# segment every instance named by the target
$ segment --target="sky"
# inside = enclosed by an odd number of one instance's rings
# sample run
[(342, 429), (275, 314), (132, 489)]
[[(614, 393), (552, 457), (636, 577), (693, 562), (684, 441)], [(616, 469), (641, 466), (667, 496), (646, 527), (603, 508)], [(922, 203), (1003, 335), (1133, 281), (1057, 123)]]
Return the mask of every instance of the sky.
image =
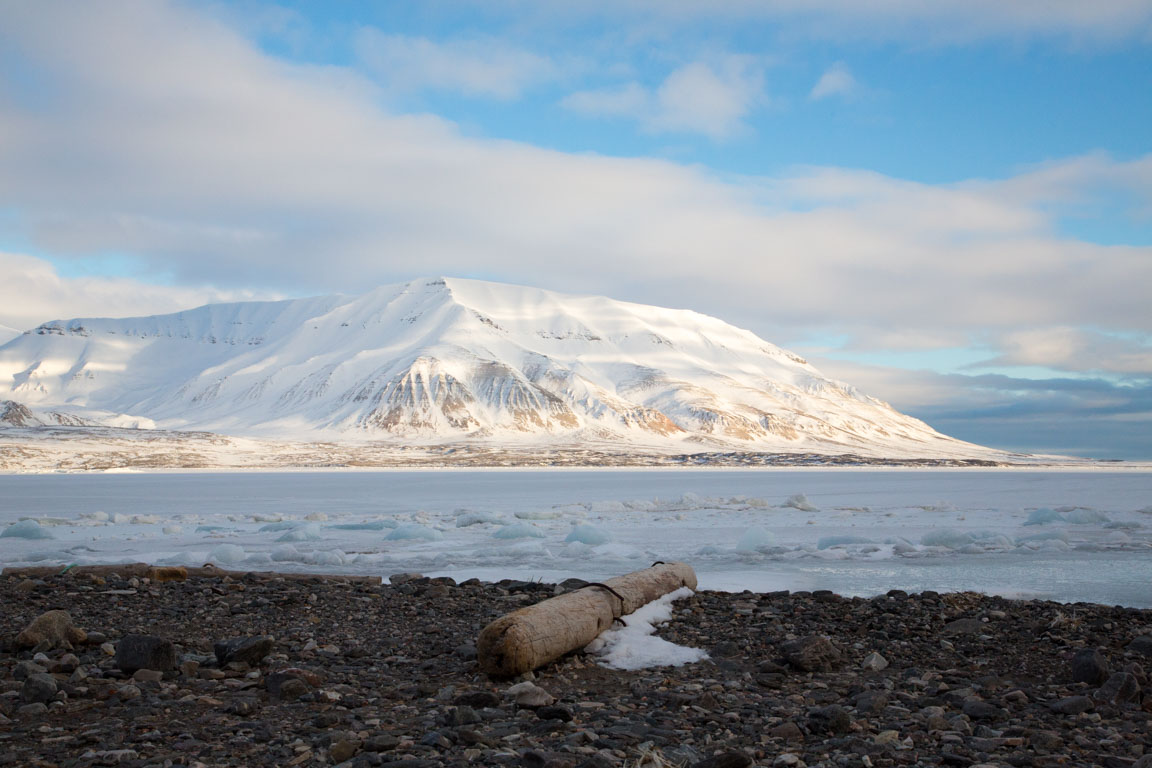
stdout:
[(349, 293), (430, 274), (473, 277), (701, 311), (745, 327), (955, 437), (1013, 450), (1131, 459), (1152, 459), (1152, 0), (732, 0), (436, 1), (390, 3), (0, 0), (0, 334), (57, 318), (165, 313), (212, 301)]

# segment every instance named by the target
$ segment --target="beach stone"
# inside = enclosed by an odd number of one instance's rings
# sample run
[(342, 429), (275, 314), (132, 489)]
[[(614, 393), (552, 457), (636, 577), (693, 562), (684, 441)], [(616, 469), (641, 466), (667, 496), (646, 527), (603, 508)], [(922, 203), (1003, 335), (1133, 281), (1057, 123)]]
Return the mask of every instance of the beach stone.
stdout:
[(88, 637), (84, 631), (74, 626), (69, 613), (63, 610), (54, 610), (41, 614), (16, 636), (16, 646), (23, 648), (34, 648), (48, 642), (48, 648), (64, 648), (70, 651), (74, 645), (84, 643)]
[(885, 669), (889, 666), (888, 660), (883, 656), (877, 652), (871, 652), (865, 657), (861, 663), (861, 668), (868, 671), (881, 671)]
[(542, 706), (536, 710), (537, 716), (542, 720), (558, 720), (568, 722), (573, 721), (573, 714), (571, 710), (563, 706)]
[(808, 726), (813, 732), (833, 734), (833, 735), (847, 733), (851, 726), (851, 718), (847, 710), (839, 705), (830, 705), (812, 710), (809, 714)]
[(20, 690), (20, 699), (28, 703), (47, 703), (54, 699), (58, 691), (58, 687), (55, 677), (45, 673), (35, 673), (28, 676), (24, 681)]
[(494, 708), (500, 706), (501, 700), (497, 694), (489, 691), (473, 691), (459, 695), (454, 702), (457, 705), (462, 705), (477, 708)]
[(781, 738), (787, 741), (804, 741), (804, 733), (796, 723), (792, 721), (786, 721), (769, 729), (768, 734), (774, 738)]
[(1127, 650), (1136, 653), (1152, 659), (1152, 634), (1147, 634), (1136, 637), (1127, 646)]
[(942, 628), (941, 633), (944, 637), (951, 637), (968, 634), (974, 634), (983, 631), (984, 627), (984, 623), (979, 619), (973, 618), (962, 618), (950, 622)]
[(842, 656), (838, 648), (828, 639), (819, 635), (809, 635), (804, 637), (789, 641), (783, 644), (780, 649), (785, 659), (793, 666), (805, 672), (831, 671), (840, 665)]
[(556, 700), (543, 689), (531, 682), (527, 681), (511, 686), (505, 693), (512, 698), (518, 706), (528, 708), (536, 708), (552, 704)]
[(877, 691), (865, 691), (858, 695), (855, 700), (855, 707), (860, 714), (869, 715), (879, 714), (888, 705), (890, 698), (886, 691), (875, 690)]
[(242, 662), (254, 666), (258, 666), (272, 650), (274, 644), (271, 637), (262, 636), (235, 638), (215, 643), (213, 649), (219, 665), (224, 665), (237, 662)]
[(1007, 718), (1008, 714), (1005, 710), (988, 702), (977, 699), (967, 699), (962, 706), (962, 712), (973, 720), (994, 721), (1001, 720)]
[(1143, 756), (1134, 763), (1132, 764), (1131, 768), (1152, 768), (1152, 753)]
[(1040, 754), (1045, 754), (1060, 751), (1063, 747), (1063, 740), (1060, 735), (1053, 731), (1034, 731), (1028, 738), (1028, 744)]
[(1049, 707), (1052, 711), (1062, 714), (1069, 715), (1076, 715), (1090, 710), (1094, 708), (1092, 700), (1088, 696), (1078, 695), (1063, 698), (1050, 704)]
[(158, 682), (163, 681), (164, 673), (158, 670), (146, 669), (139, 669), (131, 675), (134, 682)]
[(1131, 702), (1139, 699), (1141, 688), (1135, 676), (1127, 672), (1119, 672), (1111, 675), (1108, 679), (1092, 696), (1094, 700), (1114, 704), (1119, 704)]
[(165, 671), (174, 669), (176, 665), (175, 650), (172, 641), (154, 636), (137, 634), (127, 634), (116, 644), (115, 661), (117, 668), (130, 674), (142, 669)]
[(1107, 659), (1098, 649), (1082, 649), (1076, 652), (1069, 663), (1073, 681), (1097, 685), (1104, 683), (1108, 678), (1110, 670)]
[(337, 762), (343, 762), (352, 758), (360, 749), (360, 742), (357, 740), (344, 739), (337, 742), (330, 747), (329, 752), (330, 757)]
[(25, 717), (41, 715), (47, 713), (48, 710), (47, 705), (41, 702), (36, 702), (20, 706), (17, 710), (18, 714)]
[(693, 768), (746, 768), (752, 764), (752, 759), (742, 752), (731, 751), (716, 755), (706, 758), (694, 764)]
[(34, 661), (25, 660), (17, 662), (14, 668), (12, 675), (13, 679), (19, 681), (27, 679), (30, 675), (48, 672), (47, 669)]

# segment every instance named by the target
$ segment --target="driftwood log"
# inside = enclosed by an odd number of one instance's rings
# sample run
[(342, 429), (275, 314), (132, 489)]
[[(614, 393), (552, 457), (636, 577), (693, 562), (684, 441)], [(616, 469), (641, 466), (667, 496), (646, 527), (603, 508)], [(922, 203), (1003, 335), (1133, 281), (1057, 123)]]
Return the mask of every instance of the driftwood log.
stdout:
[(182, 581), (191, 578), (221, 578), (228, 577), (235, 579), (250, 577), (262, 580), (281, 578), (290, 581), (333, 581), (374, 585), (383, 583), (379, 576), (290, 573), (254, 571), (232, 571), (214, 567), (154, 566), (143, 562), (111, 565), (89, 565), (68, 567), (54, 566), (5, 567), (0, 575), (6, 577), (42, 578), (63, 574), (106, 576), (113, 573), (126, 577), (148, 578), (155, 582)]
[(512, 677), (530, 671), (586, 645), (611, 626), (614, 619), (632, 612), (644, 605), (682, 587), (696, 588), (697, 580), (693, 569), (687, 564), (673, 562), (658, 565), (608, 580), (603, 586), (593, 585), (549, 599), (506, 615), (491, 623), (481, 631), (477, 644), (478, 661), (483, 671), (496, 678)]

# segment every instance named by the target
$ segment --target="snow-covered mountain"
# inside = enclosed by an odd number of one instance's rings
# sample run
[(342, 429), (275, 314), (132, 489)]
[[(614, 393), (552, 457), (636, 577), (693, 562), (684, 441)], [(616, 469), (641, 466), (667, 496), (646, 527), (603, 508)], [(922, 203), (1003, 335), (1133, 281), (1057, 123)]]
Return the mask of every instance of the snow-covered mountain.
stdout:
[(353, 296), (336, 295), (283, 301), (216, 304), (168, 315), (121, 319), (73, 319), (46, 323), (0, 347), (0, 397), (25, 423), (99, 423), (270, 437), (393, 440), (424, 443), (470, 441), (662, 448), (697, 450), (721, 449), (934, 457), (981, 456), (994, 452), (949, 438), (850, 386), (826, 378), (802, 358), (717, 319), (692, 312), (464, 279), (422, 279)]
[(0, 325), (0, 345), (2, 345), (14, 338), (20, 335), (21, 332), (14, 328), (1, 324)]

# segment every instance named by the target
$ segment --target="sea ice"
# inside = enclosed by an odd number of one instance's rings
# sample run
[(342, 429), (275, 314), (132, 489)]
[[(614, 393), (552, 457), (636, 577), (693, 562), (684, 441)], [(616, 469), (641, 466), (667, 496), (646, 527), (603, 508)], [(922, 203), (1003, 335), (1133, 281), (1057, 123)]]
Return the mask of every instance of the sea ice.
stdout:
[(4, 538), (8, 537), (26, 539), (51, 539), (56, 537), (49, 531), (44, 529), (36, 520), (27, 519), (15, 523), (4, 529), (0, 534), (0, 538)]
[(246, 553), (243, 547), (236, 544), (227, 543), (218, 545), (209, 552), (207, 559), (210, 562), (225, 565), (237, 564), (245, 558)]
[(322, 538), (318, 524), (312, 523), (308, 524), (296, 527), (286, 531), (282, 535), (275, 540), (279, 542), (290, 542), (313, 541), (318, 540)]
[(606, 530), (592, 525), (580, 524), (574, 526), (566, 538), (565, 542), (579, 542), (587, 545), (594, 546), (605, 544), (609, 542), (613, 539), (612, 535)]
[(560, 513), (556, 511), (546, 510), (522, 510), (515, 513), (516, 518), (524, 520), (548, 520), (560, 518)]
[(387, 540), (420, 540), (437, 541), (443, 539), (443, 535), (441, 532), (426, 526), (414, 523), (406, 523), (399, 526), (388, 534), (385, 538)]
[(824, 550), (833, 547), (856, 544), (866, 544), (873, 543), (868, 539), (863, 537), (850, 535), (832, 535), (819, 538), (816, 545), (818, 550)]
[(810, 502), (805, 494), (797, 494), (788, 498), (781, 506), (793, 508), (805, 512), (817, 512), (821, 510)]
[(276, 532), (294, 529), (300, 527), (301, 523), (294, 521), (279, 521), (267, 524), (261, 526), (258, 531), (263, 533), (268, 532)]
[(953, 529), (940, 529), (927, 532), (921, 538), (922, 546), (940, 547), (950, 549), (959, 549), (972, 543), (974, 539), (971, 534)]
[(1055, 522), (1062, 522), (1066, 520), (1065, 516), (1061, 513), (1051, 508), (1039, 508), (1031, 512), (1024, 524), (1025, 526), (1044, 525)]
[(680, 646), (655, 636), (656, 627), (671, 620), (674, 601), (694, 595), (691, 589), (683, 587), (641, 607), (631, 614), (621, 617), (624, 627), (605, 631), (586, 648), (588, 652), (598, 655), (601, 665), (614, 669), (631, 670), (668, 666), (679, 666), (700, 661), (708, 658), (708, 654), (702, 649)]
[(271, 552), (271, 559), (276, 562), (299, 562), (303, 560), (303, 555), (291, 544), (284, 544), (274, 548)]
[(743, 533), (736, 545), (736, 550), (742, 552), (755, 551), (767, 547), (775, 545), (775, 537), (766, 529), (760, 526), (754, 526)]
[(544, 538), (546, 534), (537, 528), (529, 524), (523, 523), (516, 523), (499, 529), (493, 534), (493, 538), (506, 539), (539, 538)]
[(1065, 513), (1065, 519), (1068, 523), (1082, 525), (1088, 525), (1106, 523), (1110, 519), (1103, 513), (1095, 510), (1078, 507), (1070, 510)]
[(381, 531), (387, 529), (394, 529), (399, 526), (396, 522), (388, 520), (383, 520), (379, 521), (370, 521), (354, 523), (336, 524), (323, 526), (328, 529), (341, 530), (346, 530)]
[(468, 527), (473, 525), (489, 523), (499, 524), (504, 522), (503, 517), (495, 513), (487, 512), (468, 511), (459, 515), (456, 520), (456, 527), (461, 528)]

